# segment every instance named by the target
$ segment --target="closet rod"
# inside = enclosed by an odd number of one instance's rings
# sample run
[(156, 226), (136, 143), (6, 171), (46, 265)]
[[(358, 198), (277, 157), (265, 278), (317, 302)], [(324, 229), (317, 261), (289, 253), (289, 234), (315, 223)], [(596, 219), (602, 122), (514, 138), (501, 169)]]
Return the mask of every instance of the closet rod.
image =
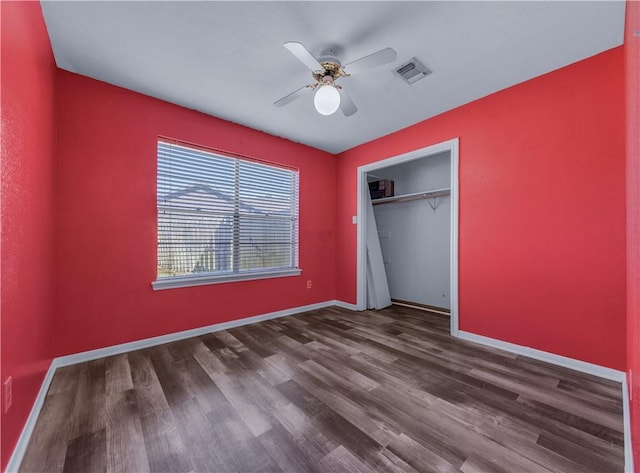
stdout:
[(430, 191), (426, 191), (395, 196), (377, 199), (372, 199), (372, 204), (375, 205), (388, 203), (409, 201), (450, 195), (450, 188), (446, 188)]

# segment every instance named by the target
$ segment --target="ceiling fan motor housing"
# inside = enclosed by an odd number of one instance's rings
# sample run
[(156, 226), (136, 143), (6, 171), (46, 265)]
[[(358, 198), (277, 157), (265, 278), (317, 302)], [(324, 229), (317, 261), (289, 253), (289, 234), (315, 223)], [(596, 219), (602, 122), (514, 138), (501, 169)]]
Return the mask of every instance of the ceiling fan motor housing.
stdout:
[(315, 80), (319, 82), (323, 82), (324, 78), (329, 77), (333, 81), (341, 77), (349, 76), (343, 69), (339, 62), (322, 62), (321, 64), (324, 70), (318, 71), (313, 71), (312, 74)]

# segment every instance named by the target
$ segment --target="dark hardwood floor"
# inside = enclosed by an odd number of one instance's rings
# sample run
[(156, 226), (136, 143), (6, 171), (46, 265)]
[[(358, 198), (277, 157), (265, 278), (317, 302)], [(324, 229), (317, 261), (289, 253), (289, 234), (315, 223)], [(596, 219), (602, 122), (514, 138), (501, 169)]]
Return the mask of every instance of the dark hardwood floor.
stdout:
[(192, 472), (454, 472), (623, 472), (623, 428), (620, 384), (452, 338), (448, 334), (448, 318), (394, 305), (384, 311), (356, 313), (336, 308), (318, 310), (58, 369), (54, 378), (21, 467), (21, 472)]

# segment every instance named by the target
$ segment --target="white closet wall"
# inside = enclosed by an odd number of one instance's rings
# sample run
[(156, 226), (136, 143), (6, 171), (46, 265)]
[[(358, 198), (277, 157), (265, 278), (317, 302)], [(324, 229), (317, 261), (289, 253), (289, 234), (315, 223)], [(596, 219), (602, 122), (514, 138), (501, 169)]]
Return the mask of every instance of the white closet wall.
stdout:
[[(450, 196), (373, 205), (391, 297), (395, 299), (446, 308), (450, 308)], [(395, 196), (400, 195), (449, 188), (451, 167), (450, 154), (447, 152), (376, 171), (375, 177), (394, 180)], [(435, 212), (429, 204), (437, 206)]]

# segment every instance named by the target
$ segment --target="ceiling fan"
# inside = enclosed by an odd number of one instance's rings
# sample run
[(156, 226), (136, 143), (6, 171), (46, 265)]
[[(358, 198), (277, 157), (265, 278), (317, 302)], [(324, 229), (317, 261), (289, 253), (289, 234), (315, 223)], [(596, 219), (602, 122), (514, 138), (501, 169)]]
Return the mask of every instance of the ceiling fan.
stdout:
[(285, 96), (274, 103), (275, 106), (284, 106), (311, 90), (315, 90), (314, 105), (317, 111), (323, 115), (330, 115), (336, 112), (339, 107), (345, 116), (351, 116), (357, 111), (357, 107), (344, 89), (335, 82), (338, 78), (351, 76), (367, 70), (371, 68), (395, 61), (397, 57), (395, 50), (389, 47), (383, 49), (346, 64), (342, 65), (333, 52), (328, 50), (321, 58), (317, 59), (299, 42), (288, 42), (283, 45), (289, 51), (311, 70), (315, 82), (304, 86)]

